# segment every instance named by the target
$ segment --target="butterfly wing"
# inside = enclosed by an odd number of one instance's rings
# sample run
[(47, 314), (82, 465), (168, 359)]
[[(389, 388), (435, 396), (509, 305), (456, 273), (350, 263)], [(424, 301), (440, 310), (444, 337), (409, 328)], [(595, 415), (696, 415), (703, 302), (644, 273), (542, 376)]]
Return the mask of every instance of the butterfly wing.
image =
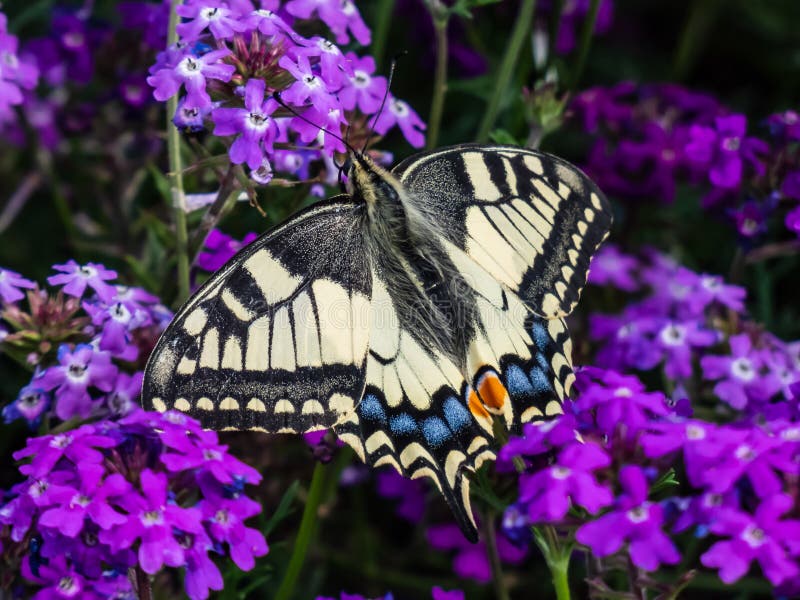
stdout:
[(412, 478), (429, 477), (446, 499), (462, 529), (470, 539), (477, 540), (477, 532), (470, 507), (469, 480), (465, 474), (476, 469), (485, 459), (494, 459), (495, 453), (490, 447), (491, 424), (480, 423), (473, 415), (468, 404), (469, 387), (458, 367), (442, 353), (425, 349), (411, 332), (401, 326), (389, 286), (377, 272), (373, 272), (372, 315), (364, 397), (353, 413), (333, 428), (338, 436), (352, 447), (363, 461), (373, 466), (390, 465), (403, 475)]
[(586, 281), (591, 257), (608, 233), (612, 219), (611, 207), (602, 192), (579, 169), (556, 157), (529, 150), (506, 146), (463, 145), (412, 157), (398, 165), (393, 172), (448, 239), (499, 281), (516, 293), (538, 315), (545, 318), (564, 317), (574, 309)]
[(302, 432), (331, 426), (351, 412), (363, 394), (369, 325), (369, 310), (372, 281), (361, 238), (362, 206), (345, 199), (319, 203), (265, 234), (237, 254), (180, 309), (155, 348), (146, 368), (143, 395), (144, 406), (159, 410), (178, 409), (200, 420), (205, 426), (217, 429), (252, 429), (273, 432)]

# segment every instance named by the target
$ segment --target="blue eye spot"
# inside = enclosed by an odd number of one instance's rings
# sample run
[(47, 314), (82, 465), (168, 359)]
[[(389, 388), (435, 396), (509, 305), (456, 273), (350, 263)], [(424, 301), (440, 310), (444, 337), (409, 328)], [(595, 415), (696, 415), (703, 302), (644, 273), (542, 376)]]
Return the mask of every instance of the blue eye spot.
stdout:
[(512, 397), (519, 396), (530, 395), (535, 392), (528, 378), (520, 367), (512, 364), (505, 370), (505, 384), (507, 389)]
[(362, 400), (358, 406), (358, 413), (361, 418), (366, 420), (384, 422), (386, 421), (386, 415), (383, 406), (376, 396), (368, 393)]
[(448, 424), (453, 431), (457, 431), (469, 425), (471, 421), (470, 415), (466, 408), (454, 397), (450, 395), (443, 405), (443, 412)]
[(402, 414), (395, 416), (390, 419), (390, 428), (393, 434), (400, 435), (408, 435), (416, 433), (418, 429), (417, 424), (413, 417), (406, 413), (402, 413)]
[(425, 438), (432, 446), (438, 446), (452, 436), (451, 432), (443, 420), (438, 417), (431, 417), (422, 422), (422, 431)]
[(536, 393), (548, 393), (552, 391), (551, 384), (546, 374), (538, 367), (533, 367), (530, 371), (530, 380)]

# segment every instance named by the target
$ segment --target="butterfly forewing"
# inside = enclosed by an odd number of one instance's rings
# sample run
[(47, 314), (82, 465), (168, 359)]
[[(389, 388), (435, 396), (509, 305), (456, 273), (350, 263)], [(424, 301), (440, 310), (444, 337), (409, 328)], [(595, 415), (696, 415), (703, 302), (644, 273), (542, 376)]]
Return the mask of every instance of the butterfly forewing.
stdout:
[(591, 257), (608, 233), (612, 217), (610, 207), (602, 192), (577, 168), (556, 157), (525, 149), (503, 146), (464, 145), (420, 155), (400, 163), (393, 171), (412, 196), (420, 202), (448, 238), (499, 281), (518, 294), (535, 313), (546, 318), (565, 316), (573, 310), (585, 284)]
[(268, 233), (240, 252), (205, 284), (179, 312), (161, 338), (147, 366), (143, 396), (145, 404), (160, 410), (175, 408), (197, 417), (206, 427), (301, 432), (330, 426), (353, 410), (363, 393), (368, 334), (371, 279), (360, 235), (361, 207), (349, 201), (335, 201), (315, 206)]

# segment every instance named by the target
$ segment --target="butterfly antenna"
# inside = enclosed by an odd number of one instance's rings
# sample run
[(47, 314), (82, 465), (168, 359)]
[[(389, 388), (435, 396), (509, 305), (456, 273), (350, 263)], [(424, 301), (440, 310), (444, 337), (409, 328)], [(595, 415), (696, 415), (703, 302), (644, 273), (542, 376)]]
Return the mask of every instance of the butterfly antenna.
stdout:
[(346, 139), (326, 128), (322, 127), (316, 123), (313, 122), (298, 112), (281, 99), (280, 92), (276, 91), (272, 95), (276, 102), (291, 113), (302, 120), (337, 139), (343, 143), (350, 152), (356, 153), (356, 150), (350, 145)]
[[(370, 127), (370, 131), (374, 132), (374, 128), (385, 106), (389, 94), (398, 58), (405, 55), (405, 50), (394, 57), (391, 61), (386, 90), (383, 97), (381, 104), (374, 118)], [(362, 155), (366, 150), (369, 141), (369, 134), (361, 150)]]

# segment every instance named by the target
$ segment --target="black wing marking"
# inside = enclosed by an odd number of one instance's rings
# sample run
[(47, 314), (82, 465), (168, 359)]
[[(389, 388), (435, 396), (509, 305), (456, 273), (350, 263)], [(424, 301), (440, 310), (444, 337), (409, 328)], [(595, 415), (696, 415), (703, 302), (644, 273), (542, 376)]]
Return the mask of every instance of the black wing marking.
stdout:
[(574, 308), (587, 279), (591, 256), (607, 235), (612, 221), (611, 209), (604, 195), (579, 169), (556, 157), (515, 147), (464, 145), (411, 157), (398, 165), (393, 172), (408, 189), (409, 194), (438, 225), (447, 237), (498, 280), (517, 293), (537, 315), (548, 318), (567, 316)]
[(351, 412), (363, 394), (368, 336), (371, 278), (361, 236), (362, 205), (344, 199), (317, 204), (267, 233), (238, 253), (181, 308), (162, 336), (147, 365), (142, 399), (147, 408), (181, 410), (200, 420), (205, 426), (217, 429), (253, 429), (275, 432), (325, 429)]

